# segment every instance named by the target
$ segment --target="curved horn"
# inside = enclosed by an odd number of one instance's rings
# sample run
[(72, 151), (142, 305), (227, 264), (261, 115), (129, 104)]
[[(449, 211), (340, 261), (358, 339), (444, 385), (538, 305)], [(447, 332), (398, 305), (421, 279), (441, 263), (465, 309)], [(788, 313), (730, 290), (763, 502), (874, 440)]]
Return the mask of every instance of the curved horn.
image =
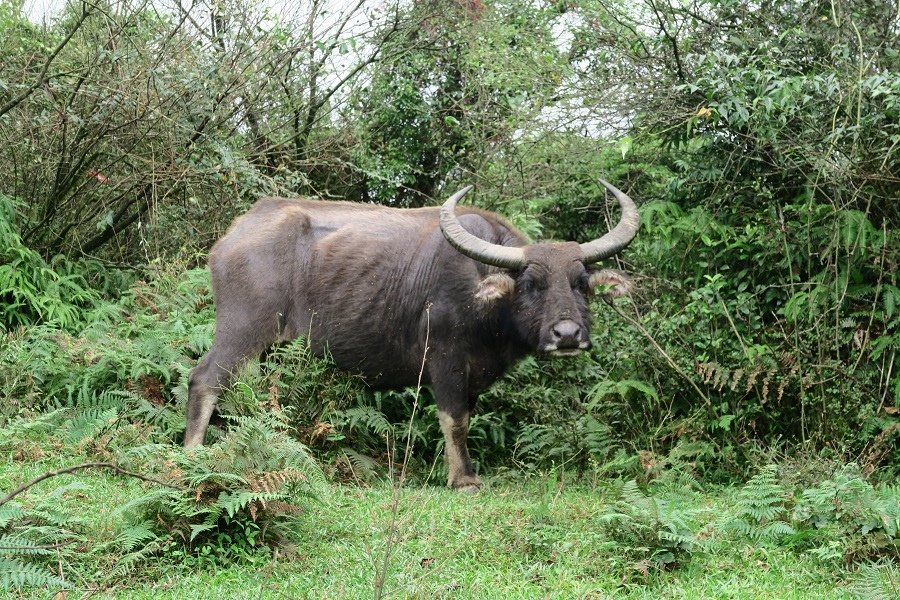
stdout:
[(461, 253), (466, 256), (483, 263), (503, 268), (514, 269), (519, 269), (525, 266), (525, 260), (522, 248), (505, 246), (493, 244), (477, 237), (465, 230), (455, 215), (455, 207), (457, 202), (472, 189), (471, 184), (457, 192), (444, 203), (440, 210), (440, 226), (443, 234), (449, 243)]
[(617, 200), (621, 209), (621, 215), (619, 223), (611, 230), (600, 238), (592, 241), (580, 244), (584, 257), (584, 264), (594, 263), (617, 253), (627, 246), (635, 236), (640, 226), (640, 217), (633, 201), (624, 193), (603, 179), (599, 179), (601, 183), (610, 191)]

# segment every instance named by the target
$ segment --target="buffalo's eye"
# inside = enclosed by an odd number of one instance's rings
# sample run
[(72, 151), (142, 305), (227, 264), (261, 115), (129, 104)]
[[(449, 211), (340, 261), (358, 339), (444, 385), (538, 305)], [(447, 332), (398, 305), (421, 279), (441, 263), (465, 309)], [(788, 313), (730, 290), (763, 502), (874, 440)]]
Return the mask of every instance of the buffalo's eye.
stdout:
[(538, 277), (525, 277), (519, 281), (521, 281), (520, 288), (523, 293), (531, 293), (546, 290), (549, 283), (545, 279)]
[(589, 289), (589, 277), (587, 272), (570, 283), (573, 290), (577, 290), (583, 293), (587, 293)]

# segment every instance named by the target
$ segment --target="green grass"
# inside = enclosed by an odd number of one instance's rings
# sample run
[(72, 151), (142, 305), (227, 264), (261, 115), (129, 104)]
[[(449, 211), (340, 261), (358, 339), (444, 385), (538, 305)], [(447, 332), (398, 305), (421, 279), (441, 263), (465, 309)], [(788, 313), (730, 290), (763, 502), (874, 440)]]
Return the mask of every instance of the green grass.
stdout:
[[(839, 563), (824, 564), (810, 555), (774, 545), (751, 545), (747, 538), (737, 538), (722, 525), (734, 514), (736, 495), (734, 488), (689, 489), (675, 481), (650, 487), (651, 494), (690, 515), (706, 546), (670, 570), (659, 572), (629, 561), (603, 528), (616, 487), (605, 482), (594, 485), (561, 481), (554, 476), (495, 479), (477, 496), (461, 495), (436, 486), (407, 487), (399, 496), (395, 542), (383, 591), (390, 598), (854, 598), (855, 572)], [(63, 483), (81, 482), (62, 494), (56, 506), (78, 518), (85, 537), (74, 558), (56, 566), (77, 591), (92, 591), (95, 598), (372, 598), (377, 569), (383, 563), (393, 515), (394, 490), (386, 483), (369, 487), (331, 484), (319, 502), (309, 505), (296, 540), (275, 553), (266, 550), (230, 561), (169, 551), (142, 563), (126, 577), (110, 581), (104, 576), (115, 564), (116, 557), (93, 551), (98, 545), (114, 536), (121, 516), (115, 511), (149, 484), (104, 473), (86, 472), (43, 482), (16, 499), (27, 507), (39, 502)], [(59, 448), (46, 447), (31, 456), (6, 457), (0, 465), (0, 489), (6, 490), (44, 471), (79, 462), (80, 458)], [(48, 590), (21, 591), (22, 597), (47, 598)]]

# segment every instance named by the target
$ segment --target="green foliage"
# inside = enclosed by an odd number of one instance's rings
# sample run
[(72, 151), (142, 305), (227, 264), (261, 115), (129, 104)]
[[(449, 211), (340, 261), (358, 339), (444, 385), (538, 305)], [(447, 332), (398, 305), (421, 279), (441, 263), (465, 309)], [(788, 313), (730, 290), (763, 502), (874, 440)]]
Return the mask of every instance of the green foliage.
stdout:
[(610, 427), (589, 414), (577, 416), (572, 422), (564, 424), (538, 423), (526, 423), (522, 425), (517, 438), (517, 455), (524, 460), (529, 460), (533, 464), (540, 464), (546, 462), (555, 462), (559, 464), (572, 464), (582, 467), (589, 461), (605, 461), (613, 446), (612, 432)]
[(830, 478), (813, 487), (804, 490), (793, 511), (793, 520), (805, 530), (801, 538), (804, 545), (811, 547), (810, 552), (822, 559), (841, 559), (852, 562), (882, 557), (900, 558), (900, 491), (896, 486), (884, 485), (877, 488), (863, 478), (857, 465), (849, 464), (841, 468)]
[(617, 485), (613, 502), (601, 518), (606, 535), (617, 543), (616, 551), (621, 553), (623, 562), (630, 568), (629, 572), (647, 577), (650, 572), (676, 568), (689, 560), (693, 552), (701, 550), (703, 545), (692, 528), (692, 512), (678, 508), (659, 498), (645, 494), (634, 479)]
[[(274, 23), (251, 5), (228, 6), (214, 43), (197, 44), (190, 23), (129, 5), (83, 15), (73, 6), (44, 30), (30, 24), (15, 5), (2, 9), (8, 34), (0, 44), (0, 99), (26, 96), (1, 116), (9, 158), (0, 162), (5, 189), (0, 191), (0, 323), (29, 329), (6, 334), (0, 354), (0, 410), (11, 415), (28, 406), (70, 406), (106, 389), (125, 389), (183, 403), (185, 372), (211, 341), (212, 313), (205, 272), (176, 273), (203, 260), (185, 248), (208, 247), (235, 215), (261, 194), (314, 194), (406, 206), (430, 203), (464, 181), (478, 183), (477, 204), (499, 209), (535, 239), (586, 239), (603, 235), (617, 216), (597, 176), (611, 180), (637, 198), (645, 225), (619, 264), (639, 275), (635, 302), (618, 301), (625, 318), (596, 306), (593, 357), (572, 365), (527, 361), (487, 395), (473, 424), (473, 449), (480, 466), (518, 460), (537, 469), (564, 461), (579, 469), (624, 451), (665, 455), (678, 445), (702, 445), (719, 458), (698, 463), (701, 476), (727, 482), (754, 468), (755, 447), (797, 441), (863, 460), (867, 466), (897, 469), (900, 389), (895, 361), (900, 344), (897, 157), (898, 55), (892, 49), (893, 4), (850, 0), (825, 13), (816, 1), (755, 6), (699, 0), (694, 7), (582, 1), (536, 5), (500, 0), (446, 6), (425, 2), (374, 15), (366, 33), (320, 21)], [(345, 387), (346, 378), (325, 376), (328, 364), (286, 355), (275, 371), (235, 388), (225, 401), (236, 414), (281, 400), (303, 439), (345, 461), (347, 448), (373, 458), (385, 449), (375, 410), (399, 430), (409, 419), (408, 395), (378, 399)], [(59, 252), (124, 258), (150, 280), (124, 292), (113, 269), (48, 257)], [(416, 453), (430, 463), (441, 442), (425, 407), (415, 423)], [(51, 51), (72, 32), (49, 72), (51, 93), (28, 92)], [(330, 69), (339, 55), (347, 70), (345, 78)], [(295, 370), (310, 375), (283, 382)]]
[(54, 572), (53, 561), (59, 559), (61, 553), (69, 557), (72, 553), (72, 544), (83, 541), (82, 537), (71, 529), (79, 527), (79, 519), (68, 516), (57, 508), (56, 499), (75, 486), (70, 484), (57, 488), (46, 497), (27, 510), (20, 504), (12, 502), (0, 506), (0, 589), (8, 590), (35, 587), (45, 587), (56, 589), (68, 587), (68, 583)]
[(807, 485), (794, 484), (792, 489), (784, 485), (779, 478), (779, 467), (771, 464), (762, 468), (739, 492), (735, 515), (726, 527), (758, 542), (781, 543), (798, 551), (807, 552), (826, 563), (837, 560), (854, 563), (885, 557), (896, 558), (900, 547), (900, 497), (895, 486), (882, 484), (876, 487), (862, 476), (858, 464), (839, 465), (832, 474)]
[(884, 563), (882, 564), (862, 565), (854, 578), (853, 591), (861, 600), (890, 600), (900, 595), (900, 574), (895, 564)]
[[(256, 547), (290, 539), (293, 525), (304, 511), (299, 501), (316, 498), (325, 482), (322, 473), (304, 446), (286, 435), (274, 419), (233, 417), (233, 425), (219, 443), (188, 451), (170, 451), (166, 461), (172, 481), (179, 489), (157, 489), (135, 499), (118, 510), (134, 516), (136, 524), (120, 534), (118, 544), (128, 552), (134, 552), (136, 539), (164, 537), (176, 540), (195, 550), (211, 546), (224, 559), (252, 551)], [(145, 452), (139, 447), (132, 452), (138, 457)]]
[[(212, 337), (212, 310), (207, 271), (196, 269), (177, 282), (161, 275), (153, 284), (138, 283), (124, 293), (119, 302), (101, 302), (85, 315), (86, 325), (73, 335), (50, 324), (31, 328), (22, 333), (12, 332), (6, 335), (7, 343), (0, 347), (0, 382), (4, 382), (0, 395), (11, 400), (3, 409), (73, 406), (97, 398), (97, 390), (122, 389), (133, 391), (158, 407), (173, 399), (183, 402), (187, 399), (178, 386), (186, 386), (186, 376), (190, 366), (210, 345)], [(168, 418), (168, 433), (177, 433), (176, 424)]]
[[(59, 588), (65, 586), (65, 582), (47, 570), (32, 564), (22, 562), (17, 559), (0, 557), (0, 589), (39, 587)], [(8, 541), (8, 537), (0, 537), (0, 542)], [(13, 542), (18, 542), (18, 539), (13, 539)]]
[(100, 299), (99, 293), (91, 288), (79, 269), (72, 263), (62, 258), (49, 264), (35, 251), (24, 244), (16, 229), (16, 206), (13, 199), (0, 193), (0, 327), (6, 330), (18, 326), (52, 323), (69, 330), (84, 324), (86, 310), (93, 307)]
[(111, 554), (116, 556), (116, 562), (114, 568), (110, 571), (109, 576), (116, 578), (124, 577), (138, 569), (146, 562), (151, 560), (160, 553), (165, 546), (165, 538), (158, 534), (145, 523), (130, 523), (126, 521), (126, 525), (122, 526), (112, 540), (97, 545), (93, 550), (96, 555)]
[(786, 491), (778, 482), (778, 471), (776, 465), (766, 465), (742, 487), (739, 493), (736, 518), (730, 523), (730, 527), (756, 541), (777, 541), (784, 536), (794, 533), (794, 529), (785, 519), (788, 513), (785, 502)]
[(230, 561), (250, 559), (261, 551), (294, 540), (309, 502), (318, 499), (326, 486), (323, 474), (304, 446), (286, 434), (284, 425), (273, 417), (232, 417), (234, 423), (220, 442), (188, 453), (167, 443), (147, 443), (147, 439), (168, 439), (162, 430), (166, 422), (141, 396), (130, 392), (108, 392), (67, 409), (60, 409), (35, 420), (18, 418), (0, 433), (0, 448), (20, 460), (44, 454), (40, 449), (50, 441), (63, 443), (68, 452), (112, 460), (132, 470), (156, 475), (157, 483), (144, 488), (109, 513), (120, 525), (97, 538), (85, 536), (83, 519), (71, 515), (69, 494), (90, 494), (92, 489), (79, 481), (62, 485), (28, 504), (6, 503), (0, 509), (0, 586), (5, 588), (70, 587), (71, 583), (53, 574), (53, 562), (62, 559), (75, 566), (116, 557), (98, 581), (111, 581), (147, 567), (148, 561), (177, 556), (184, 561), (202, 561), (208, 566)]
[(354, 95), (353, 113), (364, 117), (350, 123), (355, 143), (350, 150), (353, 161), (363, 175), (362, 192), (351, 196), (397, 206), (422, 206), (437, 197), (442, 183), (454, 169), (477, 170), (482, 152), (498, 141), (511, 138), (519, 124), (536, 116), (547, 104), (547, 97), (568, 70), (550, 29), (556, 12), (546, 7), (531, 6), (525, 19), (517, 3), (493, 2), (490, 10), (470, 10), (459, 4), (440, 5), (426, 2), (407, 8), (404, 16), (418, 24), (394, 37), (385, 47), (385, 53), (391, 57), (375, 67), (371, 81)]

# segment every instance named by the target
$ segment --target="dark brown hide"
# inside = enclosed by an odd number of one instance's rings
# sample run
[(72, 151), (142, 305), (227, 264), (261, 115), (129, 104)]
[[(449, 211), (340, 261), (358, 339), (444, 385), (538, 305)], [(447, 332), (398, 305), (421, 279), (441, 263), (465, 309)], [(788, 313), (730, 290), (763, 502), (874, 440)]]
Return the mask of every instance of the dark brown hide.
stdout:
[(589, 286), (608, 281), (584, 265), (582, 251), (577, 243), (529, 244), (527, 238), (498, 215), (469, 207), (456, 213), (465, 230), (495, 245), (523, 247), (527, 265), (515, 272), (489, 266), (462, 255), (446, 241), (439, 226), (439, 208), (403, 209), (338, 202), (270, 198), (259, 201), (249, 212), (237, 219), (209, 256), (216, 306), (216, 329), (213, 347), (191, 374), (185, 447), (201, 444), (219, 392), (239, 364), (274, 343), (306, 335), (316, 353), (327, 349), (338, 367), (361, 373), (374, 388), (415, 385), (429, 339), (424, 381), (433, 386), (446, 442), (451, 487), (475, 490), (480, 485), (465, 446), (469, 413), (476, 398), (518, 358), (530, 352), (576, 353), (589, 346)]

